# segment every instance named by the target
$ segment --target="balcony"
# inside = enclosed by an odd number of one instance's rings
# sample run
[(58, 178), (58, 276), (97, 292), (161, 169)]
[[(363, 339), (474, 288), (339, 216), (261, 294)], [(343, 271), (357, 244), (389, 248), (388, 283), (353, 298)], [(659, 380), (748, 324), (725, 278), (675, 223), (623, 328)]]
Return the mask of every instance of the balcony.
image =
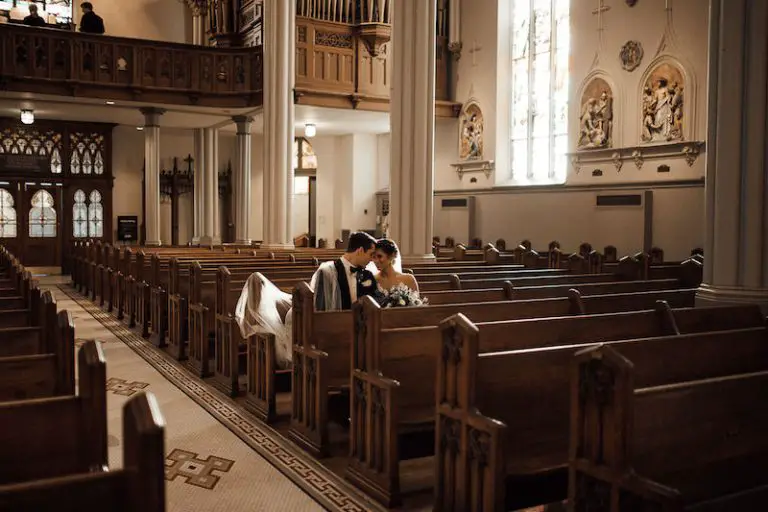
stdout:
[[(295, 96), (297, 104), (329, 107), (379, 111), (389, 111), (392, 70), (391, 54), (391, 0), (297, 0), (296, 37), (296, 75)], [(448, 48), (448, 11), (442, 6), (438, 11), (438, 20), (436, 44), (436, 69), (435, 112), (437, 117), (458, 117), (460, 105), (452, 100), (450, 92), (453, 73), (453, 55)]]
[(54, 29), (9, 25), (0, 25), (0, 90), (154, 103), (230, 108), (262, 105), (262, 47), (240, 48), (214, 48), (146, 40), (90, 35)]

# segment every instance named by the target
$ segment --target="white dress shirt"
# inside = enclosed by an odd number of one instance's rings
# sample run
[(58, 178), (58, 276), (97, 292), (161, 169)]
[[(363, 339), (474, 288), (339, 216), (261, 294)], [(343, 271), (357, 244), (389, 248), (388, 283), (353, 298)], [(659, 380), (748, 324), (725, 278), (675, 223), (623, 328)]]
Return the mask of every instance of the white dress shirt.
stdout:
[(351, 303), (354, 304), (357, 300), (357, 276), (350, 271), (353, 266), (346, 258), (347, 257), (342, 256), (341, 259), (346, 272), (347, 280), (351, 299)]

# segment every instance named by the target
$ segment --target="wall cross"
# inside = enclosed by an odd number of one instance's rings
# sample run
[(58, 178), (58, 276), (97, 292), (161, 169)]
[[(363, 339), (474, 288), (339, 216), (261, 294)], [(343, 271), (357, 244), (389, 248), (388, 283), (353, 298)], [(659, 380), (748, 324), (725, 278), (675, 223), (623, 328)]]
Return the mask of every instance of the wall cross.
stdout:
[(598, 21), (598, 32), (602, 32), (604, 30), (603, 19), (603, 13), (611, 9), (611, 7), (605, 5), (605, 0), (598, 0), (598, 4), (597, 8), (592, 11), (593, 15), (597, 15)]
[(470, 47), (469, 52), (472, 56), (472, 66), (475, 67), (477, 66), (477, 53), (481, 51), (483, 49), (482, 45), (478, 44), (476, 40), (473, 40), (472, 46)]

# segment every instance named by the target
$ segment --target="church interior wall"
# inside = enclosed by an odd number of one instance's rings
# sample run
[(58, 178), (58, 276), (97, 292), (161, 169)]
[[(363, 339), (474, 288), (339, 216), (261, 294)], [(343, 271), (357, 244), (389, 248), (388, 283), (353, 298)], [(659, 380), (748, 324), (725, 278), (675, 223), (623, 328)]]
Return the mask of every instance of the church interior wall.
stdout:
[[(190, 11), (183, 2), (163, 0), (98, 0), (93, 2), (95, 12), (103, 18), (107, 36), (124, 37), (181, 43), (191, 42), (192, 24)], [(81, 13), (79, 7), (80, 2), (75, 2), (75, 22), (79, 23)]]
[[(117, 227), (117, 217), (123, 215), (137, 215), (141, 224), (142, 220), (141, 202), (144, 154), (144, 134), (134, 127), (121, 125), (114, 128), (113, 169), (115, 181), (113, 199), (113, 226)], [(192, 130), (169, 128), (161, 128), (160, 139), (160, 159), (161, 169), (171, 169), (173, 165), (173, 158), (178, 158), (178, 167), (183, 168), (187, 165), (183, 160), (194, 153), (194, 139)], [(181, 196), (179, 208), (179, 243), (184, 244), (192, 240), (194, 228), (193, 199), (192, 193)], [(234, 165), (235, 134), (221, 131), (219, 135), (219, 171), (225, 170), (230, 162)], [(161, 201), (160, 215), (161, 219), (161, 240), (165, 243), (171, 243), (171, 203)], [(258, 224), (257, 233), (260, 237), (260, 221), (262, 214), (254, 211)], [(220, 216), (223, 234), (224, 223), (226, 218), (222, 209)], [(261, 182), (259, 181), (252, 188), (260, 190)], [(261, 168), (260, 155), (255, 159)]]
[[(456, 100), (462, 102), (475, 99), (483, 108), (485, 159), (495, 161), (496, 170), (489, 178), (481, 173), (465, 175), (461, 180), (451, 164), (458, 160), (459, 131), (456, 126), (449, 128), (450, 121), (437, 121), (435, 184), (438, 195), (475, 195), (476, 220), (474, 233), (485, 240), (531, 238), (541, 246), (556, 238), (568, 248), (587, 240), (598, 247), (611, 243), (626, 253), (643, 249), (642, 211), (595, 208), (595, 194), (600, 193), (626, 193), (610, 189), (636, 185), (638, 191), (651, 190), (654, 194), (653, 243), (667, 249), (667, 257), (685, 257), (692, 247), (703, 244), (704, 189), (701, 181), (704, 175), (704, 147), (690, 166), (678, 145), (675, 156), (646, 156), (639, 169), (633, 158), (626, 158), (617, 170), (609, 151), (606, 161), (582, 164), (578, 172), (570, 165), (565, 185), (531, 189), (520, 187), (498, 188), (509, 183), (509, 156), (506, 147), (509, 104), (509, 36), (511, 29), (507, 0), (465, 0), (462, 5), (462, 53), (457, 65)], [(705, 141), (706, 130), (707, 9), (701, 9), (701, 0), (676, 0), (672, 3), (672, 30), (668, 30), (665, 0), (644, 0), (631, 8), (623, 2), (604, 2), (612, 8), (603, 12), (603, 44), (600, 50), (596, 9), (599, 2), (571, 2), (571, 43), (569, 101), (569, 151), (576, 151), (579, 130), (580, 96), (586, 78), (597, 69), (610, 77), (615, 87), (615, 149), (640, 146), (642, 127), (642, 86), (654, 61), (663, 56), (681, 62), (695, 89), (685, 92), (684, 100), (693, 99), (684, 112), (690, 124), (686, 141)], [(639, 41), (645, 52), (640, 64), (632, 73), (621, 68), (620, 49), (630, 40)], [(436, 206), (435, 216), (443, 215)]]

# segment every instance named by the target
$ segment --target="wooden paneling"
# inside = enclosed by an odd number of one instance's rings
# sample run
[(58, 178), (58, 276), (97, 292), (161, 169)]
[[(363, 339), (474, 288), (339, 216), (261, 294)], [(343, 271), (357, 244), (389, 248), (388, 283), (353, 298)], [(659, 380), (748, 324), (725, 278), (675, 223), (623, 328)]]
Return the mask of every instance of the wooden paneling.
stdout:
[(0, 32), (0, 65), (7, 90), (73, 96), (146, 101), (162, 103), (227, 107), (240, 107), (262, 104), (262, 59), (261, 48), (209, 48), (191, 45), (86, 34), (53, 29), (6, 25)]

